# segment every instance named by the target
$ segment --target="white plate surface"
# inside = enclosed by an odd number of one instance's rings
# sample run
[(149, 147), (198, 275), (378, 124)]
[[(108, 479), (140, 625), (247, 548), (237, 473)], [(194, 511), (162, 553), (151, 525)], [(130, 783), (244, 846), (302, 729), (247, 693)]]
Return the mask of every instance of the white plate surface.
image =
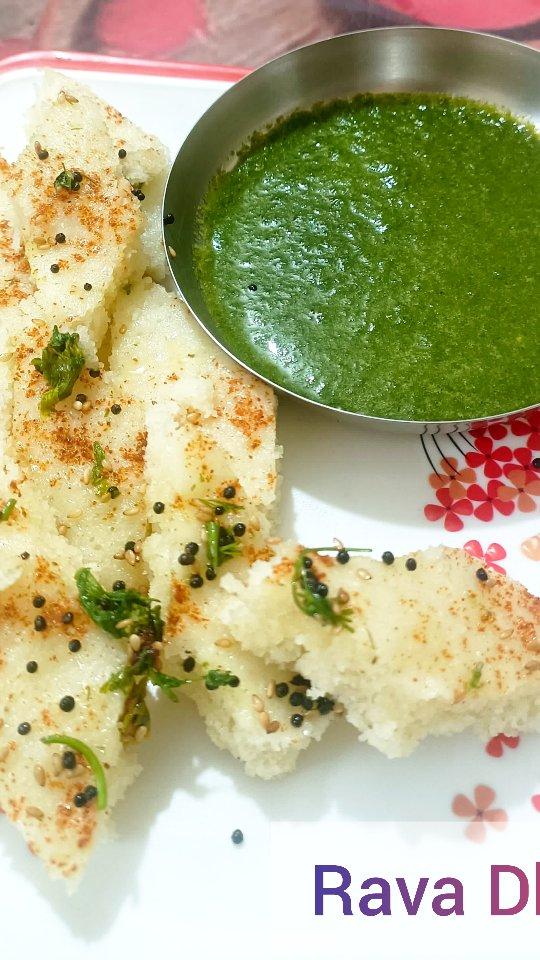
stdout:
[[(532, 799), (540, 790), (539, 737), (526, 737), (517, 745), (494, 742), (488, 755), (485, 744), (466, 736), (426, 742), (409, 760), (389, 761), (357, 742), (352, 728), (337, 722), (322, 743), (311, 748), (299, 761), (297, 772), (280, 782), (261, 783), (246, 777), (240, 765), (212, 745), (190, 706), (161, 703), (156, 711), (152, 740), (141, 748), (143, 772), (116, 813), (118, 839), (97, 851), (76, 894), (69, 899), (61, 883), (51, 883), (9, 823), (1, 824), (0, 869), (3, 957), (44, 960), (109, 960), (151, 952), (152, 956), (273, 960), (278, 954), (266, 944), (270, 914), (266, 897), (270, 857), (270, 822), (278, 820), (334, 821), (409, 820), (430, 821), (449, 819), (453, 795), (463, 792), (471, 797), (476, 784), (489, 784), (511, 819), (539, 821)], [(338, 423), (283, 400), (279, 414), (279, 438), (284, 447), (282, 532), (310, 544), (327, 542), (336, 536), (350, 544), (372, 546), (376, 555), (387, 549), (399, 553), (443, 542), (456, 546), (474, 541), (494, 559), (536, 593), (540, 593), (540, 562), (527, 558), (520, 545), (540, 531), (539, 499), (516, 501), (513, 515), (487, 521), (470, 514), (462, 517), (464, 528), (454, 532), (443, 527), (444, 518), (426, 519), (424, 507), (442, 504), (427, 478), (433, 473), (419, 439), (376, 434)], [(222, 82), (77, 71), (77, 77), (140, 125), (158, 135), (174, 153), (196, 119), (228, 85)], [(485, 471), (496, 472), (516, 458), (515, 449), (540, 457), (540, 423), (524, 424), (505, 436), (474, 438), (457, 435), (454, 443), (444, 438), (426, 441), (427, 453), (440, 474), (459, 470), (467, 499), (478, 512), (483, 497), (497, 493)], [(23, 116), (33, 99), (38, 71), (29, 68), (0, 76), (0, 149), (11, 160), (23, 143)], [(241, 826), (246, 838), (243, 847), (232, 847), (230, 833)], [(465, 459), (480, 460), (482, 452), (488, 460), (471, 466)], [(290, 960), (285, 945), (278, 960)], [(518, 460), (513, 479), (519, 487)], [(487, 501), (479, 517), (491, 512)], [(491, 481), (511, 483), (505, 475)]]

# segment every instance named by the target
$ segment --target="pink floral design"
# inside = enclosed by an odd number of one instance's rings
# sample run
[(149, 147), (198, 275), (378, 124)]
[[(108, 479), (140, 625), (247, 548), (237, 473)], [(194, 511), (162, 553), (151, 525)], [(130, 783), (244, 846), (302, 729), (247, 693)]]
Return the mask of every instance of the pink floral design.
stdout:
[(471, 540), (464, 544), (463, 549), (476, 559), (483, 561), (486, 567), (490, 567), (497, 572), (502, 574), (506, 574), (506, 570), (495, 561), (504, 559), (507, 555), (506, 550), (499, 543), (491, 543), (484, 552), (478, 540)]
[(483, 467), (485, 476), (489, 478), (497, 478), (501, 476), (504, 468), (500, 465), (512, 461), (512, 452), (509, 446), (504, 446), (494, 447), (493, 440), (487, 437), (479, 437), (475, 441), (476, 450), (468, 452), (465, 456), (467, 464), (472, 467)]
[(473, 483), (476, 479), (476, 471), (467, 466), (459, 470), (457, 458), (453, 457), (440, 460), (440, 474), (432, 472), (429, 476), (429, 482), (432, 488), (436, 490), (446, 488), (448, 489), (453, 499), (460, 499), (466, 496), (466, 485)]
[(519, 745), (520, 741), (520, 736), (511, 737), (504, 734), (500, 734), (491, 738), (486, 745), (486, 753), (492, 757), (497, 758), (501, 758), (504, 752), (504, 747), (507, 747), (512, 750), (516, 749)]
[(436, 521), (444, 517), (444, 526), (447, 531), (452, 532), (456, 532), (462, 529), (464, 525), (461, 516), (470, 515), (473, 510), (472, 505), (468, 499), (463, 498), (455, 500), (448, 489), (444, 488), (436, 491), (436, 497), (439, 503), (426, 505), (424, 509), (424, 516), (430, 521)]
[(477, 484), (472, 484), (467, 490), (467, 498), (477, 505), (473, 507), (474, 516), (481, 521), (488, 522), (492, 520), (494, 515), (494, 510), (505, 516), (511, 515), (514, 510), (514, 504), (511, 498), (504, 500), (500, 495), (500, 489), (501, 485), (500, 481), (492, 479), (487, 483), (487, 490)]
[(478, 843), (484, 842), (486, 835), (486, 823), (490, 824), (493, 828), (500, 831), (505, 829), (508, 819), (507, 813), (501, 809), (491, 809), (496, 797), (496, 792), (491, 788), (484, 785), (477, 785), (474, 790), (474, 802), (463, 794), (459, 794), (454, 797), (452, 804), (452, 811), (458, 817), (471, 820), (465, 830), (465, 835), (472, 841)]
[(531, 512), (535, 511), (537, 505), (533, 497), (540, 497), (540, 479), (530, 479), (530, 472), (523, 469), (515, 469), (508, 472), (507, 483), (498, 483), (498, 497), (502, 502), (509, 503), (515, 501), (518, 509), (522, 512)]

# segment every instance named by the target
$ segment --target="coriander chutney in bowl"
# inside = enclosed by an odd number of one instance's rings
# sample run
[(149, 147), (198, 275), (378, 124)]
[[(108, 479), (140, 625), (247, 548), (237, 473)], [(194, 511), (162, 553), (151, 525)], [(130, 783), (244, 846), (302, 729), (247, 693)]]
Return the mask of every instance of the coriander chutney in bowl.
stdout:
[[(346, 86), (348, 74), (323, 97), (324, 83), (312, 79), (313, 93), (280, 98), (279, 83), (292, 85), (277, 71), (277, 100), (290, 109), (258, 109), (267, 123), (242, 122), (234, 108), (234, 93), (264, 72), (295, 56), (307, 56), (311, 74), (316, 68), (315, 48), (330, 58), (333, 44), (358, 54), (355, 36), (367, 57), (371, 49), (368, 34), (386, 34), (376, 62), (386, 69), (388, 35), (406, 35), (405, 52), (417, 52), (420, 34), (428, 34), (443, 63), (446, 44), (476, 44), (473, 35), (453, 31), (394, 29), (334, 38), (282, 57), (239, 83), (211, 108), (187, 139), (186, 153), (201, 124), (215, 136), (211, 117), (231, 97), (234, 137), (228, 137), (229, 152), (207, 163), (202, 176), (194, 175), (197, 188), (178, 224), (164, 230), (177, 255), (170, 265), (189, 306), (218, 343), (242, 364), (284, 392), (330, 410), (381, 425), (409, 425), (418, 429), (451, 429), (533, 407), (539, 402), (540, 328), (536, 307), (540, 299), (540, 139), (529, 104), (522, 111), (517, 88), (505, 99), (482, 84), (428, 80), (432, 59), (407, 83), (414, 57), (405, 57), (404, 76), (359, 92)], [(513, 54), (519, 45), (484, 37), (488, 47)], [(540, 112), (540, 59), (533, 60), (534, 97)], [(470, 49), (472, 72), (480, 56)]]

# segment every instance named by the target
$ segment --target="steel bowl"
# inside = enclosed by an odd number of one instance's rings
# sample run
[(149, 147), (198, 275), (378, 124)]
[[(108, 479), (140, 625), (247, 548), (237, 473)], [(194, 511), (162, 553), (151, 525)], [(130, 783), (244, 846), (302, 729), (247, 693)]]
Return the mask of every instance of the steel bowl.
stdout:
[(278, 392), (336, 416), (374, 427), (413, 432), (450, 432), (506, 419), (535, 408), (536, 404), (518, 411), (506, 411), (472, 421), (415, 421), (375, 417), (328, 406), (281, 387), (241, 361), (222, 336), (205, 303), (194, 268), (193, 251), (196, 211), (215, 173), (234, 166), (236, 152), (253, 134), (298, 108), (305, 108), (323, 100), (347, 97), (358, 92), (440, 92), (492, 103), (529, 119), (540, 129), (540, 52), (515, 42), (473, 32), (421, 27), (392, 27), (354, 32), (305, 46), (282, 56), (253, 71), (225, 92), (201, 117), (182, 144), (171, 169), (164, 196), (164, 214), (174, 213), (174, 224), (164, 226), (164, 238), (169, 264), (180, 294), (203, 329), (230, 356), (248, 370), (270, 383)]

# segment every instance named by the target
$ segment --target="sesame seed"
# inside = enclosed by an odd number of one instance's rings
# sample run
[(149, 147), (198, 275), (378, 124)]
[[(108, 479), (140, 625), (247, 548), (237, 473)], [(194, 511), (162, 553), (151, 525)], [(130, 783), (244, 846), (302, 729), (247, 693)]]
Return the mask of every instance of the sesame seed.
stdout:
[(40, 808), (33, 806), (28, 806), (26, 810), (27, 815), (38, 820), (42, 820), (44, 816), (43, 812)]
[(34, 774), (34, 778), (38, 784), (38, 785), (44, 787), (46, 778), (44, 768), (40, 765), (36, 765), (33, 772)]
[(266, 730), (267, 734), (271, 734), (278, 731), (280, 729), (280, 725), (279, 721), (275, 720), (271, 720), (267, 725)]
[(275, 681), (271, 680), (268, 684), (266, 690), (266, 695), (269, 699), (273, 698), (274, 694), (275, 694), (276, 686)]
[(83, 474), (82, 480), (85, 485), (88, 485), (90, 482), (92, 470), (92, 466), (88, 466), (85, 470)]
[(27, 662), (26, 667), (27, 672), (31, 674), (35, 673), (38, 669), (38, 665), (36, 661), (32, 660)]
[(228, 637), (224, 637), (216, 640), (215, 642), (215, 646), (225, 649), (230, 648), (232, 642)]
[(141, 637), (137, 634), (133, 634), (129, 636), (128, 642), (131, 648), (134, 652), (138, 652), (140, 649), (143, 641)]
[(337, 599), (342, 606), (350, 601), (350, 596), (348, 592), (343, 589), (338, 590)]
[(120, 630), (131, 627), (133, 622), (133, 618), (126, 618), (116, 623), (116, 628)]
[(128, 508), (123, 511), (123, 515), (126, 516), (134, 516), (140, 513), (140, 507), (135, 505), (133, 506)]
[(140, 742), (145, 739), (148, 733), (148, 727), (142, 725), (137, 728), (135, 735), (136, 742)]
[(264, 705), (262, 699), (258, 695), (254, 694), (252, 696), (252, 702), (254, 709), (258, 712), (262, 712), (264, 709)]
[(171, 257), (174, 258), (176, 257), (176, 252), (174, 248), (172, 246), (168, 245), (168, 250)]
[(20, 723), (17, 728), (18, 735), (24, 736), (28, 734), (31, 730), (31, 724), (25, 721)]
[(81, 643), (78, 639), (74, 639), (70, 641), (69, 640), (68, 647), (69, 651), (73, 653), (74, 653), (78, 652), (81, 648)]
[[(85, 413), (89, 412), (92, 407), (92, 405), (90, 401), (86, 400), (82, 405), (82, 409)], [(105, 464), (103, 464), (103, 465), (105, 469)]]
[(372, 574), (364, 568), (359, 568), (356, 572), (357, 578), (364, 581), (368, 581), (372, 579)]
[(258, 713), (258, 718), (261, 726), (266, 730), (270, 721), (269, 714), (265, 711)]
[(124, 552), (124, 558), (130, 565), (134, 566), (137, 561), (137, 556), (133, 550), (129, 550)]
[(62, 536), (66, 536), (67, 533), (69, 528), (66, 524), (61, 523), (57, 525), (57, 530), (59, 535)]
[(77, 411), (82, 411), (83, 405), (81, 401), (77, 400), (75, 400), (72, 405), (73, 409)]
[(29, 559), (30, 555), (29, 552), (25, 551), (21, 553), (21, 559), (25, 560)]
[(66, 695), (59, 700), (59, 705), (60, 709), (64, 712), (70, 712), (74, 709), (75, 705), (75, 699), (70, 695)]

